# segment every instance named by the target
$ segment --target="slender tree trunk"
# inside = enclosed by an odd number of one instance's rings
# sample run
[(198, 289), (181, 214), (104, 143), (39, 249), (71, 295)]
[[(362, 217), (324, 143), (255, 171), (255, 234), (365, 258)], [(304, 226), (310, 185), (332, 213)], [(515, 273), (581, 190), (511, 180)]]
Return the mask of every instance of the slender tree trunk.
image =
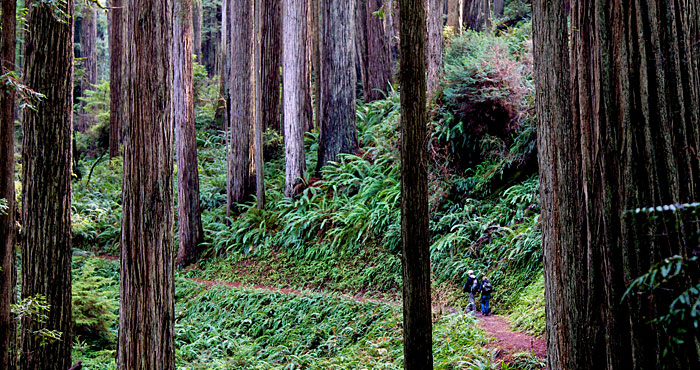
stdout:
[(124, 150), (122, 231), (121, 238), (121, 276), (117, 367), (122, 370), (139, 369), (166, 370), (175, 369), (174, 324), (174, 276), (175, 248), (173, 240), (173, 226), (174, 222), (172, 193), (173, 165), (172, 68), (173, 5), (172, 1), (129, 0), (128, 7), (126, 44), (131, 48), (127, 77), (128, 110), (131, 118), (127, 128)]
[(312, 66), (314, 82), (313, 100), (314, 106), (314, 127), (320, 129), (320, 114), (321, 74), (320, 38), (321, 23), (320, 4), (320, 0), (311, 0), (312, 14), (311, 18), (312, 26), (312, 33), (311, 37), (312, 43), (313, 66)]
[(265, 130), (273, 129), (281, 133), (280, 104), (280, 56), (282, 31), (281, 14), (281, 1), (275, 0), (263, 0), (262, 10), (264, 11), (262, 22), (262, 84), (262, 120)]
[(199, 63), (203, 63), (202, 56), (202, 9), (202, 0), (196, 0), (192, 2), (192, 7), (193, 39), (193, 54), (197, 55), (197, 60)]
[[(383, 98), (389, 84), (392, 73), (392, 69), (390, 50), (390, 41), (387, 32), (385, 32), (384, 21), (380, 16), (376, 14), (384, 5), (385, 0), (366, 0), (366, 30), (367, 54), (368, 73), (366, 79), (363, 83), (365, 101), (375, 101)], [(382, 13), (386, 14), (386, 10)]]
[(262, 112), (262, 93), (263, 87), (262, 52), (263, 28), (262, 24), (263, 12), (263, 0), (257, 0), (254, 2), (255, 10), (255, 38), (254, 42), (255, 56), (255, 65), (253, 77), (255, 81), (255, 116), (254, 135), (255, 157), (256, 203), (257, 209), (264, 209), (265, 199), (264, 168), (263, 132), (264, 130)]
[(321, 94), (321, 122), (319, 143), (317, 173), (330, 162), (338, 160), (338, 155), (342, 153), (357, 153), (359, 149), (355, 119), (356, 109), (356, 81), (354, 39), (355, 41), (355, 0), (322, 0), (322, 22), (321, 79), (322, 83)]
[(447, 24), (452, 30), (454, 34), (460, 34), (463, 26), (463, 6), (464, 0), (448, 0), (448, 11)]
[(367, 15), (366, 17), (367, 0), (356, 0), (355, 17), (356, 26), (355, 27), (355, 35), (356, 67), (358, 78), (362, 86), (362, 94), (365, 98), (367, 94), (367, 81), (369, 73), (368, 56), (368, 47), (366, 35), (367, 29)]
[(230, 114), (231, 136), (230, 152), (228, 160), (228, 173), (229, 173), (227, 214), (232, 215), (239, 213), (237, 204), (246, 202), (254, 190), (251, 186), (251, 131), (253, 120), (251, 95), (252, 39), (252, 27), (251, 0), (232, 0), (230, 4), (230, 48), (231, 52), (230, 65)]
[(403, 305), (404, 369), (409, 370), (429, 370), (433, 369), (430, 271), (428, 189), (427, 161), (426, 60), (426, 14), (423, 0), (401, 0), (400, 5), (400, 16), (401, 62), (400, 73), (401, 95), (401, 187), (401, 226), (403, 258)]
[(283, 72), (284, 106), (285, 114), (284, 118), (285, 144), (285, 196), (290, 197), (294, 196), (299, 183), (305, 178), (306, 167), (304, 145), (304, 129), (306, 125), (305, 121), (309, 118), (304, 112), (303, 105), (305, 92), (303, 86), (305, 80), (306, 62), (306, 50), (307, 28), (305, 20), (306, 10), (306, 0), (284, 0), (282, 17), (283, 23)]
[[(666, 328), (652, 321), (669, 313), (670, 301), (688, 287), (677, 286), (644, 294), (624, 295), (629, 283), (669, 256), (689, 257), (700, 253), (696, 240), (699, 226), (692, 220), (683, 220), (676, 211), (655, 220), (642, 211), (638, 214), (629, 211), (639, 208), (696, 201), (700, 196), (700, 162), (696, 153), (700, 143), (700, 58), (697, 53), (697, 37), (700, 15), (699, 2), (637, 2), (571, 1), (571, 40), (567, 43), (566, 5), (563, 1), (552, 2), (536, 1), (533, 6), (537, 68), (548, 71), (548, 77), (538, 71), (538, 116), (545, 131), (539, 130), (539, 153), (548, 153), (557, 164), (560, 174), (543, 167), (542, 179), (545, 264), (547, 296), (550, 367), (554, 369), (646, 369), (661, 366), (671, 369), (700, 368), (700, 353), (694, 333), (676, 333), (680, 342), (672, 340)], [(549, 132), (566, 132), (571, 138), (559, 144)], [(569, 54), (572, 73), (568, 77), (564, 67)], [(697, 272), (688, 271), (689, 277), (697, 285)], [(566, 101), (573, 108), (569, 117), (566, 111)]]
[(443, 8), (443, 0), (425, 0), (425, 5), (427, 28), (426, 38), (427, 38), (426, 46), (427, 72), (427, 98), (429, 102), (432, 101), (433, 96), (440, 82), (442, 66), (442, 40)]
[[(26, 109), (23, 119), (22, 169), (23, 187), (22, 221), (23, 225), (22, 253), (23, 259), (22, 278), (22, 298), (44, 296), (50, 308), (44, 324), (28, 316), (22, 319), (22, 349), (21, 366), (22, 370), (41, 369), (65, 370), (71, 366), (72, 333), (71, 328), (71, 189), (72, 162), (73, 22), (73, 0), (57, 5), (69, 17), (63, 22), (58, 21), (47, 4), (36, 4), (29, 10), (25, 55), (26, 59), (24, 76), (26, 84), (47, 97), (36, 105), (36, 110)], [(60, 339), (44, 346), (35, 334), (40, 329), (56, 330), (62, 333)]]
[(128, 119), (125, 109), (125, 100), (126, 96), (123, 93), (125, 89), (124, 78), (125, 56), (128, 49), (124, 47), (126, 5), (126, 1), (122, 0), (111, 0), (111, 8), (108, 14), (111, 27), (109, 36), (110, 58), (110, 133), (109, 142), (110, 158), (118, 157), (121, 151), (120, 147), (123, 142), (123, 129), (126, 125), (122, 124)]
[[(9, 306), (16, 301), (15, 296), (16, 277), (15, 262), (16, 253), (15, 246), (15, 218), (16, 214), (14, 180), (14, 149), (15, 131), (14, 124), (15, 94), (13, 90), (1, 88), (0, 93), (0, 199), (7, 200), (7, 208), (5, 213), (0, 212), (0, 368), (11, 370), (16, 369), (16, 326)], [(0, 75), (10, 72), (15, 70), (16, 24), (16, 0), (7, 0), (2, 2), (2, 24), (2, 36), (0, 40)]]
[(175, 0), (174, 7), (175, 20), (173, 24), (173, 48), (174, 74), (173, 99), (175, 130), (178, 192), (178, 227), (179, 245), (176, 263), (178, 267), (184, 267), (196, 261), (199, 255), (198, 245), (203, 241), (203, 231), (201, 217), (197, 154), (196, 132), (194, 111), (192, 45), (193, 36), (192, 17), (194, 5), (191, 0)]
[(464, 0), (464, 8), (463, 15), (465, 29), (466, 28), (476, 31), (483, 31), (490, 27), (491, 0)]
[(221, 53), (222, 9), (225, 0), (218, 2), (208, 2), (202, 3), (201, 10), (202, 25), (201, 38), (201, 55), (199, 59), (200, 63), (205, 66), (210, 77), (221, 73)]
[(311, 21), (312, 7), (311, 0), (305, 0), (305, 6), (306, 10), (305, 15), (307, 31), (305, 41), (306, 45), (304, 49), (305, 51), (305, 61), (304, 66), (305, 70), (304, 87), (304, 94), (305, 98), (304, 103), (304, 113), (306, 117), (304, 120), (305, 124), (304, 131), (309, 132), (313, 131), (314, 127), (314, 121), (313, 117), (314, 111), (312, 92), (313, 91), (312, 70), (312, 44), (313, 39), (310, 35), (313, 31), (313, 22)]
[[(88, 5), (83, 5), (82, 9), (80, 31), (80, 50), (82, 59), (83, 71), (83, 75), (81, 80), (80, 95), (85, 98), (85, 92), (93, 89), (93, 85), (97, 83), (97, 14), (96, 9)], [(94, 124), (95, 118), (93, 115), (85, 111), (85, 103), (81, 101), (81, 111), (78, 129), (81, 131), (86, 131)]]

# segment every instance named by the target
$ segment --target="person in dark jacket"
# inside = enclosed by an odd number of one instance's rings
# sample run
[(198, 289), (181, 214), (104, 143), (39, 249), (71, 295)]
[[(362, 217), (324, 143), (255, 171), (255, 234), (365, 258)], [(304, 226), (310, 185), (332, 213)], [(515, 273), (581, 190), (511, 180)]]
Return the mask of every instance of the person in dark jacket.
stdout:
[(488, 316), (490, 314), (490, 310), (489, 303), (493, 292), (493, 288), (488, 278), (484, 276), (481, 284), (479, 289), (481, 293), (481, 311), (484, 316)]
[(467, 312), (476, 311), (476, 308), (474, 296), (478, 291), (479, 287), (479, 283), (477, 278), (472, 269), (467, 272), (468, 277), (464, 285), (464, 292), (469, 294), (469, 302), (467, 306)]

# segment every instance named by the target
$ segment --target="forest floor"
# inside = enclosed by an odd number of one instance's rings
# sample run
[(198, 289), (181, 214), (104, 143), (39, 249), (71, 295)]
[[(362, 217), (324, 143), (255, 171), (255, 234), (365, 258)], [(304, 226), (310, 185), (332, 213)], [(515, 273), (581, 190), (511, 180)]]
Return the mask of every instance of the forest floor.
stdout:
[[(485, 316), (480, 313), (476, 313), (478, 319), (479, 317), (479, 327), (490, 337), (496, 339), (489, 346), (496, 351), (495, 357), (497, 361), (501, 361), (510, 362), (515, 354), (523, 352), (530, 352), (540, 359), (546, 358), (546, 341), (542, 338), (523, 333), (512, 331), (509, 327), (509, 323), (504, 317), (496, 315)], [(208, 286), (225, 286), (237, 289), (242, 288), (249, 288), (284, 294), (295, 295), (300, 295), (311, 294), (311, 291), (305, 291), (288, 288), (283, 288), (261, 285), (255, 285), (251, 286), (237, 282), (223, 281), (217, 281), (193, 278), (187, 279)], [(357, 295), (353, 296), (333, 293), (328, 296), (337, 296), (359, 302), (375, 302), (396, 305), (401, 302), (378, 299), (372, 299)], [(445, 310), (449, 312), (454, 312), (459, 309), (449, 308)], [(320, 294), (314, 291), (313, 294)]]

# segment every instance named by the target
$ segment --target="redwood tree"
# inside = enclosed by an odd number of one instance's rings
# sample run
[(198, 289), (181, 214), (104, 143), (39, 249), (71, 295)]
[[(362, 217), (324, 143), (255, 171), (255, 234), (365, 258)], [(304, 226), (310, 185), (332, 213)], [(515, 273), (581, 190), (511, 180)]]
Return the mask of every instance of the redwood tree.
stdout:
[(263, 125), (265, 129), (273, 129), (281, 133), (280, 118), (280, 72), (282, 25), (281, 18), (282, 2), (278, 0), (262, 0), (262, 6), (263, 14), (261, 23), (262, 27), (262, 43), (261, 47), (262, 51), (262, 92), (261, 96), (262, 104), (261, 112)]
[(686, 259), (700, 252), (691, 235), (698, 232), (697, 224), (684, 221), (676, 211), (654, 220), (645, 213), (629, 212), (639, 208), (691, 202), (700, 198), (700, 165), (697, 153), (700, 143), (700, 58), (697, 52), (697, 36), (700, 24), (700, 4), (696, 1), (681, 2), (589, 1), (571, 1), (571, 16), (567, 23), (565, 1), (539, 1), (533, 2), (537, 89), (538, 125), (545, 260), (547, 326), (550, 369), (644, 369), (661, 367), (683, 369), (700, 367), (700, 354), (694, 334), (689, 331), (672, 334), (664, 324), (653, 321), (668, 314), (671, 302), (686, 287), (676, 286), (650, 293), (624, 295), (631, 282), (668, 257), (675, 256)]
[(309, 118), (304, 111), (305, 92), (304, 87), (306, 68), (306, 52), (307, 26), (304, 20), (307, 9), (307, 0), (284, 0), (282, 17), (283, 23), (283, 96), (284, 100), (285, 164), (285, 196), (290, 197), (294, 196), (298, 184), (304, 179), (306, 169), (304, 145), (304, 129)]
[[(35, 109), (25, 109), (23, 120), (22, 169), (23, 186), (22, 223), (22, 298), (44, 296), (49, 307), (46, 319), (42, 321), (30, 316), (22, 317), (22, 350), (20, 364), (23, 370), (40, 369), (65, 370), (71, 366), (72, 331), (71, 326), (71, 204), (73, 75), (73, 0), (55, 4), (56, 9), (45, 3), (35, 3), (29, 11), (27, 23), (28, 27), (26, 39), (24, 81), (26, 85), (43, 94), (45, 98), (35, 104)], [(61, 333), (60, 339), (45, 345), (35, 333), (41, 329), (54, 330)], [(66, 15), (57, 19), (56, 11), (60, 11)]]
[(440, 80), (442, 65), (442, 47), (443, 13), (443, 0), (425, 0), (424, 4), (425, 8), (427, 29), (426, 33), (427, 43), (426, 41), (427, 77), (427, 98), (430, 103), (434, 93), (438, 86)]
[(172, 38), (173, 5), (171, 1), (128, 0), (127, 32), (126, 43), (132, 50), (130, 61), (125, 75), (128, 80), (127, 107), (130, 118), (125, 137), (122, 197), (121, 274), (117, 367), (122, 370), (137, 369), (170, 370), (175, 368), (174, 325), (174, 273), (175, 249), (173, 239), (173, 163)]
[(255, 189), (254, 184), (254, 179), (251, 175), (251, 130), (253, 122), (251, 92), (251, 75), (253, 58), (252, 39), (253, 18), (251, 13), (252, 7), (252, 0), (231, 0), (229, 5), (230, 19), (230, 70), (229, 74), (230, 110), (230, 146), (228, 160), (227, 208), (229, 215), (236, 214), (239, 210), (237, 204), (247, 201)]
[[(0, 88), (0, 199), (5, 199), (7, 203), (7, 208), (5, 212), (0, 212), (0, 368), (11, 370), (16, 368), (14, 349), (16, 349), (15, 336), (15, 324), (10, 309), (10, 304), (15, 302), (16, 273), (14, 264), (16, 255), (15, 244), (15, 208), (14, 171), (14, 142), (15, 138), (14, 121), (14, 103), (15, 95), (13, 90)], [(2, 34), (0, 40), (0, 76), (15, 70), (16, 20), (16, 0), (4, 0), (0, 9), (2, 13)]]
[(179, 244), (176, 264), (181, 268), (196, 261), (198, 254), (198, 246), (203, 240), (203, 232), (201, 216), (196, 135), (194, 107), (193, 76), (193, 29), (192, 24), (193, 5), (192, 0), (175, 0), (174, 7), (175, 19), (173, 23), (173, 70), (174, 74), (173, 87), (173, 101), (175, 130), (178, 194), (178, 228)]
[[(95, 8), (87, 4), (82, 4), (80, 15), (79, 24), (80, 56), (82, 60), (83, 74), (80, 83), (80, 97), (86, 97), (85, 91), (93, 90), (93, 85), (97, 83), (97, 12)], [(89, 129), (94, 124), (94, 116), (84, 110), (85, 102), (81, 102), (81, 112), (77, 128), (82, 131)]]
[(386, 30), (383, 17), (377, 14), (381, 9), (383, 15), (390, 10), (382, 8), (390, 6), (383, 0), (366, 0), (365, 5), (365, 16), (366, 28), (365, 35), (367, 51), (366, 54), (367, 72), (363, 77), (364, 100), (368, 102), (378, 100), (384, 97), (384, 93), (389, 85), (392, 73), (392, 68), (390, 44), (388, 33)]
[(448, 8), (447, 25), (452, 28), (452, 31), (456, 34), (461, 33), (463, 21), (462, 14), (463, 16), (463, 4), (464, 0), (447, 0)]
[(356, 95), (355, 89), (356, 85), (355, 56), (354, 44), (355, 36), (355, 0), (323, 0), (321, 4), (322, 23), (321, 66), (321, 91), (320, 130), (317, 172), (331, 161), (337, 161), (340, 153), (357, 153), (359, 149), (355, 119), (356, 109), (355, 103)]
[(401, 98), (401, 238), (403, 257), (403, 305), (404, 369), (409, 370), (429, 370), (433, 369), (430, 273), (430, 262), (428, 216), (427, 131), (425, 42), (426, 16), (423, 0), (401, 0), (400, 5), (400, 34), (401, 56), (400, 76)]
[(110, 54), (110, 126), (109, 147), (110, 159), (120, 155), (120, 147), (122, 144), (124, 123), (128, 118), (125, 108), (125, 101), (126, 97), (123, 93), (126, 87), (124, 83), (124, 69), (126, 66), (125, 60), (127, 49), (124, 44), (125, 30), (125, 18), (127, 1), (123, 0), (111, 0), (109, 13), (108, 14), (110, 26), (109, 40)]
[(477, 31), (483, 31), (490, 25), (491, 1), (493, 0), (464, 0), (463, 17), (464, 23), (464, 27), (470, 29)]

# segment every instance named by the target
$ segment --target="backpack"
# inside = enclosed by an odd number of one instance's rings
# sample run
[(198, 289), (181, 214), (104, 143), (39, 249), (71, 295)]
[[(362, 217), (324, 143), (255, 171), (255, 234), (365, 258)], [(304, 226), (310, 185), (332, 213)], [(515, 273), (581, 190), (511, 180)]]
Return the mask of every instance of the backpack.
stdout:
[(477, 293), (478, 289), (478, 279), (473, 279), (473, 282), (471, 288), (471, 292), (473, 293)]
[(492, 286), (490, 282), (489, 281), (485, 281), (487, 282), (484, 282), (481, 289), (484, 294), (490, 294), (492, 291)]

